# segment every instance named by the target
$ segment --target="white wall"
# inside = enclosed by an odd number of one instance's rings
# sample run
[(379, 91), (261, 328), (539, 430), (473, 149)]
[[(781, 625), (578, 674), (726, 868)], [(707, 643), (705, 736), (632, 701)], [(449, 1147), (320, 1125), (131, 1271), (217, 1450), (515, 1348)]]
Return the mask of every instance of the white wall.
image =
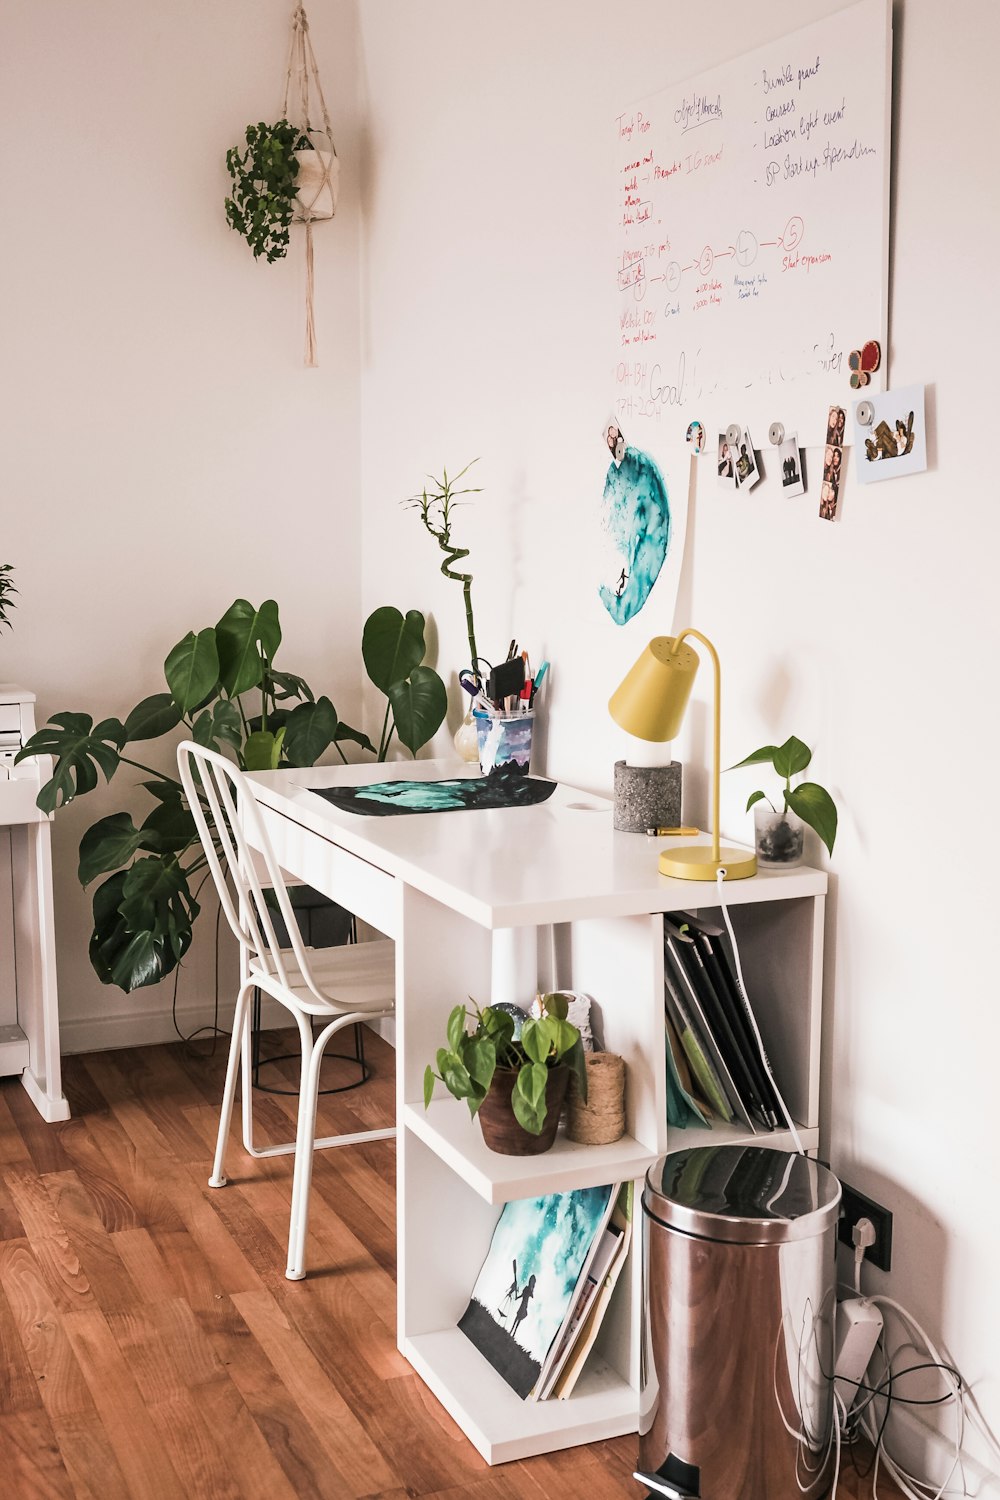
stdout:
[[(994, 248), (1000, 231), (992, 121), (1000, 18), (980, 0), (905, 0), (895, 16), (894, 164), (890, 365), (893, 383), (929, 382), (930, 472), (863, 491), (849, 476), (839, 525), (817, 520), (817, 497), (782, 502), (771, 484), (735, 505), (704, 483), (694, 500), (676, 626), (693, 622), (717, 643), (724, 666), (724, 763), (794, 731), (815, 746), (814, 776), (833, 790), (843, 818), (834, 860), (829, 932), (826, 1138), (836, 1170), (896, 1213), (892, 1276), (871, 1272), (870, 1289), (889, 1287), (944, 1341), (1000, 1426), (1000, 1287), (994, 1269), (1000, 1236), (995, 1081), (1000, 1036), (992, 939), (998, 890), (989, 831), (995, 734), (996, 560), (1000, 537), (990, 436), (996, 426)], [(398, 504), (430, 472), (476, 457), (484, 493), (458, 517), (457, 539), (471, 547), (480, 650), (502, 652), (512, 634), (554, 663), (547, 707), (548, 772), (607, 792), (617, 745), (603, 704), (645, 640), (675, 624), (656, 595), (627, 631), (585, 623), (586, 537), (594, 522), (607, 460), (596, 435), (611, 401), (608, 296), (612, 192), (609, 124), (624, 104), (838, 8), (831, 0), (771, 0), (765, 8), (708, 0), (694, 25), (678, 4), (639, 0), (614, 13), (594, 0), (471, 6), (466, 0), (422, 0), (421, 5), (361, 7), (369, 135), (364, 159), (363, 496), (365, 607), (395, 595), (435, 612), (445, 676), (467, 661), (459, 586), (440, 578), (435, 547)], [(705, 818), (706, 690), (679, 755), (686, 763), (686, 816)], [(732, 776), (724, 787), (724, 832), (749, 836), (742, 806), (752, 783)], [(686, 458), (672, 457), (667, 476), (674, 489), (686, 483)]]
[[(303, 365), (304, 249), (298, 228), (287, 261), (259, 264), (224, 219), (225, 153), (250, 122), (279, 117), (292, 7), (182, 0), (166, 5), (8, 0), (0, 33), (0, 173), (7, 205), (0, 254), (4, 309), (0, 381), (0, 560), (15, 562), (20, 593), (14, 632), (0, 640), (0, 679), (21, 681), (38, 691), (40, 719), (63, 708), (123, 716), (144, 695), (162, 688), (162, 660), (186, 630), (212, 624), (235, 597), (278, 599), (285, 639), (279, 662), (330, 694), (345, 719), (359, 713), (360, 603), (356, 15), (353, 3), (315, 7), (312, 33), (343, 165), (339, 214), (314, 232), (320, 369)], [(168, 986), (127, 996), (98, 984), (86, 960), (91, 908), (75, 881), (76, 847), (83, 830), (105, 812), (153, 804), (125, 790), (139, 776), (123, 769), (113, 783), (57, 816), (55, 838), (61, 1006), (67, 1047), (170, 1034)], [(210, 999), (212, 943), (207, 919), (179, 987), (182, 1010)], [(164, 764), (168, 755), (157, 743), (147, 749)]]

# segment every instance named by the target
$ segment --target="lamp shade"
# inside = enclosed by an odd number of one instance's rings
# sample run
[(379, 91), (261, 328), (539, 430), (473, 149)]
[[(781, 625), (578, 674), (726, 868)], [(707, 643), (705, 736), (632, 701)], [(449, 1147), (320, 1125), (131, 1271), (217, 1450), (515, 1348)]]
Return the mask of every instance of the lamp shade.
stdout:
[(682, 643), (676, 651), (674, 638), (662, 636), (651, 640), (609, 700), (609, 712), (619, 726), (634, 737), (651, 742), (666, 742), (676, 738), (683, 721), (700, 658), (690, 647)]

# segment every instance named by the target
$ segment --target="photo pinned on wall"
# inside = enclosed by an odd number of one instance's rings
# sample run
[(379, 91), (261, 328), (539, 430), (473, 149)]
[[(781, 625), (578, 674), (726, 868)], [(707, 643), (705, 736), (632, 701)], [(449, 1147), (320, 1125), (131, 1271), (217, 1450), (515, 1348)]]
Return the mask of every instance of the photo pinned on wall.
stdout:
[(754, 449), (749, 429), (744, 425), (741, 437), (734, 454), (735, 487), (740, 491), (752, 489), (762, 477), (757, 454)]
[(704, 452), (706, 443), (706, 435), (704, 426), (700, 421), (694, 420), (688, 425), (686, 436), (687, 443), (695, 455), (699, 456)]
[(627, 446), (625, 437), (616, 419), (612, 416), (605, 424), (603, 431), (604, 440), (614, 462), (616, 466), (620, 466), (624, 458)]
[(797, 434), (792, 433), (779, 446), (779, 457), (781, 461), (781, 482), (783, 495), (791, 497), (801, 495), (805, 492), (801, 455), (797, 442)]
[[(923, 385), (916, 385), (880, 394), (874, 393), (853, 405), (853, 419), (857, 478), (862, 483), (870, 483), (925, 471), (927, 467), (925, 415), (925, 389)], [(861, 416), (870, 419), (863, 423)]]
[(735, 489), (735, 463), (734, 446), (729, 443), (725, 433), (721, 431), (718, 435), (717, 454), (717, 472), (719, 482), (727, 489)]
[(837, 518), (840, 494), (843, 480), (844, 449), (839, 446), (827, 444), (824, 453), (823, 478), (821, 488), (819, 515), (821, 519), (832, 521)]
[(845, 442), (846, 414), (843, 408), (836, 406), (829, 407), (826, 444), (842, 447)]

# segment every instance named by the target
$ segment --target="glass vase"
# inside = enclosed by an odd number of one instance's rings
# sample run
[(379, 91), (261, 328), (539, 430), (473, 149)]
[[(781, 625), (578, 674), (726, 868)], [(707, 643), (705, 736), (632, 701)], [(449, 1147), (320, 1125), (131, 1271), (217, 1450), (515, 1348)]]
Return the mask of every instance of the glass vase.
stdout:
[(760, 866), (785, 868), (796, 865), (802, 861), (804, 842), (804, 823), (793, 811), (775, 812), (765, 801), (754, 804), (755, 844), (757, 860)]

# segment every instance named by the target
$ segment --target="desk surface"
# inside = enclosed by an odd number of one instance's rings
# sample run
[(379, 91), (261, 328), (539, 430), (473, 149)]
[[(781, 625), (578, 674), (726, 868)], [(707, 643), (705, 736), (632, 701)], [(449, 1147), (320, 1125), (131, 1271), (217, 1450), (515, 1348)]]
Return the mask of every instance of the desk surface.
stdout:
[[(389, 779), (441, 779), (464, 774), (467, 769), (451, 761), (427, 760), (258, 772), (251, 775), (260, 803), (488, 928), (578, 920), (582, 918), (635, 915), (717, 904), (714, 882), (681, 881), (659, 875), (656, 859), (661, 848), (698, 839), (658, 839), (613, 830), (611, 801), (560, 784), (549, 800), (535, 807), (377, 817), (349, 813), (310, 793), (309, 788), (366, 784)], [(752, 878), (726, 884), (729, 904), (823, 894), (828, 880), (824, 872), (801, 866), (789, 871), (761, 872)]]

